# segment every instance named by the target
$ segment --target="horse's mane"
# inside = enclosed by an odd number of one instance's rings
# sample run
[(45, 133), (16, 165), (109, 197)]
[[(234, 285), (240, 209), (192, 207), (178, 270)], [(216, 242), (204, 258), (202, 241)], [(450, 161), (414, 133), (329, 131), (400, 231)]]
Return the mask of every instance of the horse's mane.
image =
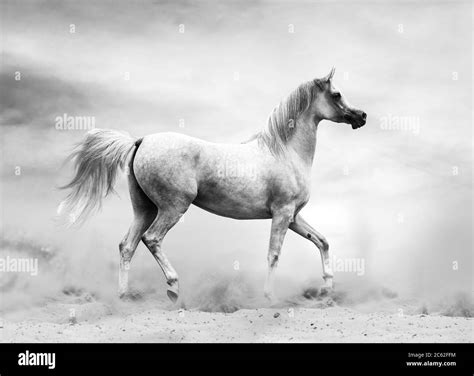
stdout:
[[(284, 99), (274, 109), (268, 118), (267, 125), (259, 132), (254, 135), (243, 143), (247, 143), (257, 138), (261, 145), (266, 145), (273, 154), (277, 156), (281, 155), (285, 150), (287, 142), (291, 139), (296, 127), (296, 119), (302, 112), (306, 111), (317, 95), (318, 89), (323, 86), (323, 81), (319, 79), (315, 79), (304, 83), (299, 86)], [(294, 121), (292, 126), (288, 125), (290, 120)]]

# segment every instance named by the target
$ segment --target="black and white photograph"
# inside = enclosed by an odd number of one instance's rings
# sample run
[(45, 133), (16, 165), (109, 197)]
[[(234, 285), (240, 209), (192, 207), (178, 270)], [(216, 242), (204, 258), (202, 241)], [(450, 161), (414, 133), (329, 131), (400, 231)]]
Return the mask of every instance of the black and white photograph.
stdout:
[[(473, 1), (384, 0), (374, 1), (266, 0), (262, 1), (74, 0), (1, 0), (0, 145), (0, 341), (3, 346), (19, 344), (339, 344), (472, 344), (474, 336), (473, 261), (473, 97), (472, 92)], [(404, 369), (440, 368), (447, 374), (456, 370), (456, 351), (443, 350), (440, 356), (405, 351)], [(17, 369), (54, 369), (60, 358), (27, 350), (14, 355)]]

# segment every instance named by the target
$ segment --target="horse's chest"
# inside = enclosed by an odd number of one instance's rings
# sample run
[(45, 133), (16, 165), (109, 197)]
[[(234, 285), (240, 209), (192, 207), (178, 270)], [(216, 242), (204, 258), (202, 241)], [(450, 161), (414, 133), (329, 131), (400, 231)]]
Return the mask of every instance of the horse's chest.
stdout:
[(278, 180), (278, 187), (274, 187), (274, 199), (282, 205), (293, 205), (298, 209), (304, 206), (309, 200), (310, 196), (310, 180), (306, 173), (293, 170), (289, 171)]
[(295, 194), (295, 205), (298, 209), (299, 208), (303, 207), (309, 201), (310, 195), (310, 188), (308, 184), (302, 184), (304, 185), (300, 185), (299, 189)]

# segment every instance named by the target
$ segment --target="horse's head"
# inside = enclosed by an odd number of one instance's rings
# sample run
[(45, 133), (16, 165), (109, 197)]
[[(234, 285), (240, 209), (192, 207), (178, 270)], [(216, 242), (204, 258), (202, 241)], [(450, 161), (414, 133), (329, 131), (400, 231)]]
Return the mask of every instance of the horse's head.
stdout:
[(365, 112), (361, 110), (352, 107), (338, 89), (333, 85), (332, 80), (335, 70), (333, 67), (331, 71), (325, 78), (314, 80), (321, 92), (316, 97), (313, 104), (314, 115), (320, 119), (324, 119), (339, 123), (344, 123), (351, 124), (353, 129), (357, 129), (365, 125), (367, 116)]

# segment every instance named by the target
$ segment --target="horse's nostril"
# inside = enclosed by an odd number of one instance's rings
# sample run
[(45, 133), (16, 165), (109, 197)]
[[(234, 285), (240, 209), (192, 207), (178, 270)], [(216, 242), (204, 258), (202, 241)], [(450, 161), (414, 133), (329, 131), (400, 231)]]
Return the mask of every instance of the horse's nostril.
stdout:
[(366, 120), (367, 116), (368, 115), (364, 112), (362, 112), (362, 116), (363, 120)]

